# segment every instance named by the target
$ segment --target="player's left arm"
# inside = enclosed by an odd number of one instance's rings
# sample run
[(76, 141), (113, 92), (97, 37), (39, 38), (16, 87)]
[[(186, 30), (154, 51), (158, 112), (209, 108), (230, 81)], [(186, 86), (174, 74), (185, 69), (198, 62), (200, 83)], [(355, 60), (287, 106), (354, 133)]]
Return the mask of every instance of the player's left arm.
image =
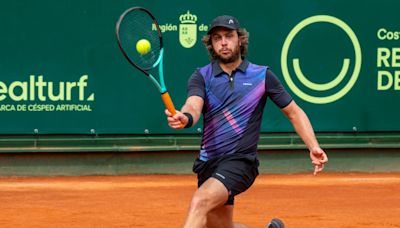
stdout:
[(323, 170), (324, 164), (328, 162), (328, 158), (326, 153), (321, 149), (317, 140), (315, 136), (313, 128), (305, 112), (292, 100), (287, 106), (282, 109), (283, 113), (288, 117), (298, 135), (300, 136), (306, 145), (310, 152), (310, 157), (314, 166), (314, 175)]

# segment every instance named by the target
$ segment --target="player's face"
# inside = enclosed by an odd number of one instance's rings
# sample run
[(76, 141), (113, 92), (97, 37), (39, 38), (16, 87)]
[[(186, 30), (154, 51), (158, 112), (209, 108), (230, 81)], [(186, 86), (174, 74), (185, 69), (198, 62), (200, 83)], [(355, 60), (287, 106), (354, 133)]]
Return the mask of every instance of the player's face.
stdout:
[(212, 32), (211, 37), (211, 43), (215, 53), (218, 59), (223, 63), (230, 63), (235, 61), (239, 59), (240, 57), (240, 46), (241, 44), (236, 30), (232, 30), (221, 27), (219, 28), (215, 28), (215, 31)]

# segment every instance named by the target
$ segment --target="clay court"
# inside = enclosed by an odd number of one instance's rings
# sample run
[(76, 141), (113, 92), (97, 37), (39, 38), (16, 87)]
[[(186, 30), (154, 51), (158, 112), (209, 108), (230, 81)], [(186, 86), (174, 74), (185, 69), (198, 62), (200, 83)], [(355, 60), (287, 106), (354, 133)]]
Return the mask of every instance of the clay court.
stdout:
[[(75, 177), (9, 177), (0, 179), (0, 227), (180, 227), (183, 222), (191, 196), (196, 187), (196, 179), (194, 175), (134, 175), (130, 176), (97, 176)], [(323, 173), (316, 177), (309, 174), (294, 174), (260, 175), (251, 189), (236, 198), (235, 220), (256, 227), (265, 227), (266, 221), (274, 216), (284, 220), (287, 227), (331, 228), (378, 227), (400, 227), (400, 174)]]

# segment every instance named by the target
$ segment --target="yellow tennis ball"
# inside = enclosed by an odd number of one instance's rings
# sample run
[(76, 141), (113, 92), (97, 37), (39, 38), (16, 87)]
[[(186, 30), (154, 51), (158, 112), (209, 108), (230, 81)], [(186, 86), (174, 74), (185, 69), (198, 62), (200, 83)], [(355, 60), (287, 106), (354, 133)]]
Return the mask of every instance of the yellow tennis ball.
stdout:
[(145, 55), (146, 54), (151, 50), (151, 46), (150, 42), (146, 39), (143, 39), (139, 40), (136, 44), (136, 48), (137, 52), (141, 54), (141, 55)]

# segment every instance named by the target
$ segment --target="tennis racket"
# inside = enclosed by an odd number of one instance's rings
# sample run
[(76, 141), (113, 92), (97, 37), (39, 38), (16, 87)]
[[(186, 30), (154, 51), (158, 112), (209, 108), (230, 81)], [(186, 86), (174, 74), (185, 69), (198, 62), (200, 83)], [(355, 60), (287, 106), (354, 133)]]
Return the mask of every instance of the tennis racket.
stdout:
[[(150, 79), (157, 88), (161, 94), (162, 99), (166, 107), (172, 115), (176, 115), (176, 111), (165, 84), (163, 70), (163, 56), (164, 52), (162, 34), (158, 24), (155, 18), (149, 10), (141, 7), (132, 7), (123, 12), (116, 25), (116, 34), (119, 47), (125, 57), (128, 61), (130, 63)], [(145, 40), (145, 50), (140, 53), (137, 47), (138, 42)], [(158, 81), (149, 71), (156, 69), (158, 66)]]

